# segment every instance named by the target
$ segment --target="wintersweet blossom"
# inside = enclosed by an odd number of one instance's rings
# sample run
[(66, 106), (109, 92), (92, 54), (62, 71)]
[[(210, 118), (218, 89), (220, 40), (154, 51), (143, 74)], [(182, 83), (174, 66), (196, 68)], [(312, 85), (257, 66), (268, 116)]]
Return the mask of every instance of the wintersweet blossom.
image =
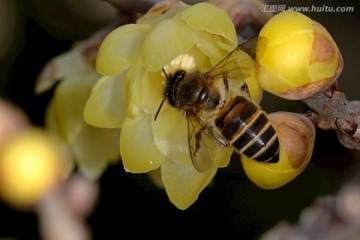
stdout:
[[(97, 57), (96, 70), (103, 75), (96, 83), (86, 104), (84, 112), (84, 118), (86, 122), (96, 127), (121, 129), (120, 138), (120, 152), (123, 164), (126, 170), (133, 173), (146, 173), (160, 169), (162, 182), (171, 202), (180, 209), (186, 209), (196, 200), (201, 192), (213, 178), (218, 168), (227, 166), (233, 151), (231, 148), (223, 149), (214, 141), (210, 147), (214, 164), (205, 172), (198, 172), (192, 164), (188, 146), (188, 127), (186, 117), (178, 110), (165, 103), (155, 122), (154, 117), (163, 99), (163, 90), (165, 77), (162, 72), (162, 67), (168, 72), (179, 67), (180, 59), (189, 58), (188, 64), (183, 67), (189, 70), (195, 66), (204, 70), (209, 69), (222, 59), (237, 46), (237, 38), (235, 29), (231, 20), (224, 11), (209, 3), (201, 3), (191, 6), (179, 2), (171, 5), (161, 4), (153, 8), (134, 24), (125, 25), (116, 29), (105, 38), (100, 47)], [(255, 78), (255, 62), (244, 52), (243, 60), (247, 73), (244, 80), (248, 84), (251, 97), (256, 101), (260, 101), (261, 91)]]
[(303, 14), (298, 12), (288, 11), (284, 11), (273, 16), (264, 26), (260, 32), (256, 52), (256, 64), (258, 80), (260, 85), (263, 89), (286, 99), (297, 100), (309, 97), (321, 92), (326, 88), (335, 82), (342, 70), (343, 64), (341, 54), (335, 42), (329, 33), (322, 25)]
[(50, 134), (42, 129), (34, 127), (29, 127), (12, 136), (8, 142), (1, 147), (0, 158), (0, 197), (8, 204), (17, 208), (28, 208), (33, 206), (46, 197), (47, 194), (55, 189), (63, 181), (65, 166), (63, 165), (64, 161), (67, 157), (62, 145)]
[(254, 161), (245, 156), (242, 156), (241, 161), (245, 172), (249, 179), (258, 186), (264, 189), (276, 189), (288, 183), (297, 177), (306, 167), (311, 159), (316, 135), (315, 128), (311, 121), (303, 115), (289, 112), (275, 112), (269, 114), (269, 119), (275, 130), (280, 143), (279, 161), (276, 163), (267, 163)]
[(61, 80), (56, 87), (53, 97), (47, 109), (45, 119), (45, 126), (47, 130), (58, 135), (68, 148), (72, 158), (68, 158), (66, 163), (67, 167), (67, 174), (71, 173), (75, 166), (86, 176), (91, 179), (95, 179), (99, 178), (109, 164), (119, 160), (119, 154), (117, 141), (119, 136), (119, 130), (115, 129), (103, 129), (94, 127), (86, 123), (83, 118), (83, 112), (85, 104), (90, 94), (92, 86), (100, 76), (96, 71), (94, 66), (85, 56), (85, 49), (92, 39), (88, 41), (80, 43), (70, 50), (52, 59), (43, 69), (38, 79), (36, 90), (39, 93), (45, 91), (58, 81)]

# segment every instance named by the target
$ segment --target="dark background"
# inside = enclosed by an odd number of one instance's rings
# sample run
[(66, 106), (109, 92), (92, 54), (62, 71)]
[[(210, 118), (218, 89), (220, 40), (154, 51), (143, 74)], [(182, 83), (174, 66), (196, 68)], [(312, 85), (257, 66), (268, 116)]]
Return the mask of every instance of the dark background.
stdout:
[[(313, 158), (309, 165), (300, 176), (280, 189), (269, 191), (259, 189), (247, 179), (242, 169), (239, 159), (235, 156), (227, 168), (219, 169), (212, 185), (201, 193), (198, 200), (185, 211), (179, 210), (171, 204), (164, 192), (154, 187), (146, 175), (125, 173), (121, 163), (109, 167), (100, 180), (101, 191), (97, 206), (88, 220), (95, 239), (120, 239), (126, 236), (142, 236), (162, 238), (209, 236), (217, 234), (226, 239), (258, 239), (262, 233), (282, 220), (287, 220), (295, 223), (303, 209), (312, 204), (317, 197), (335, 193), (344, 181), (359, 173), (360, 152), (347, 150), (338, 142), (334, 133), (318, 130)], [(19, 30), (19, 39), (16, 47), (9, 58), (1, 61), (1, 76), (7, 81), (1, 81), (1, 95), (20, 107), (27, 113), (33, 124), (42, 126), (46, 106), (52, 94), (51, 91), (40, 96), (33, 93), (35, 79), (46, 62), (55, 56), (69, 49), (74, 41), (86, 38), (106, 22), (93, 21), (69, 12), (56, 1), (38, 1), (21, 2), (21, 16)], [(360, 6), (350, 1), (269, 1), (268, 4), (282, 4), (288, 6), (354, 6), (355, 11), (351, 13), (330, 13), (326, 12), (304, 13), (319, 22), (331, 33), (343, 55), (345, 66), (339, 80), (339, 87), (351, 100), (360, 99), (360, 83), (358, 79), (360, 75)], [(15, 210), (0, 202), (0, 237), (13, 237), (17, 239), (38, 239), (37, 217), (33, 212)], [(283, 110), (297, 112), (306, 112), (307, 108), (300, 102), (283, 100), (265, 93), (261, 104), (266, 111)], [(58, 6), (58, 14), (48, 19), (51, 23), (43, 20), (50, 14), (43, 14), (49, 2)]]

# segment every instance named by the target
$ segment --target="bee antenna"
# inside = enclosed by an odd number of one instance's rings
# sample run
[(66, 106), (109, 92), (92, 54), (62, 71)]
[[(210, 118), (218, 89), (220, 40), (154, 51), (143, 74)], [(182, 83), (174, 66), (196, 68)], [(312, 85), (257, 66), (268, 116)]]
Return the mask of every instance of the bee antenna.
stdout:
[(164, 67), (163, 69), (162, 67), (162, 72), (163, 72), (166, 78), (168, 78), (167, 72), (166, 74)]
[(164, 98), (162, 102), (161, 102), (157, 111), (154, 118), (154, 121), (156, 121), (158, 115), (163, 105), (166, 100), (166, 98)]

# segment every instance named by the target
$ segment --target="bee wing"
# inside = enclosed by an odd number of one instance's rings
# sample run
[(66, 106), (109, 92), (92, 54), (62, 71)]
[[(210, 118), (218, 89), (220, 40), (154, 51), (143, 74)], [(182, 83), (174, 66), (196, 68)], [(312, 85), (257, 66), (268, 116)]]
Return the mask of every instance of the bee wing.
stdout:
[(209, 169), (209, 167), (213, 164), (212, 156), (209, 151), (209, 141), (214, 141), (213, 137), (208, 133), (206, 126), (198, 117), (190, 113), (186, 113), (188, 114), (187, 118), (188, 124), (188, 143), (191, 160), (195, 168), (200, 172), (204, 172)]
[(258, 37), (254, 37), (245, 42), (238, 46), (242, 49), (242, 50), (248, 54), (251, 58), (255, 59), (256, 55), (256, 48), (258, 40)]
[(233, 79), (242, 80), (249, 74), (248, 70), (252, 67), (250, 63), (248, 58), (244, 58), (244, 54), (249, 56), (253, 59), (255, 59), (255, 55), (257, 40), (257, 38), (254, 38), (240, 45), (231, 52), (223, 59), (211, 69), (204, 74), (210, 81), (219, 78), (223, 78), (224, 76), (228, 79)]

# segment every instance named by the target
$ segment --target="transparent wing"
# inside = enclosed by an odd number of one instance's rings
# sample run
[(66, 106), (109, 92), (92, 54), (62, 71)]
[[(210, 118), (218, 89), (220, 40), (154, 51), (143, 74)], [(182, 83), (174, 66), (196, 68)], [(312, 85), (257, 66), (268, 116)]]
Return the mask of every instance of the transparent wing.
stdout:
[(200, 172), (204, 172), (209, 169), (210, 166), (214, 164), (212, 159), (212, 155), (210, 154), (209, 147), (214, 140), (207, 130), (206, 125), (196, 115), (191, 112), (187, 112), (188, 130), (188, 141), (189, 151), (193, 165)]
[[(253, 38), (243, 44), (240, 45), (231, 52), (222, 60), (211, 69), (204, 74), (209, 81), (213, 81), (220, 78), (226, 78), (229, 82), (229, 89), (236, 87), (237, 88), (241, 88), (244, 83), (245, 85), (244, 79), (250, 75), (250, 72), (253, 68), (253, 61), (252, 61), (255, 57), (256, 46), (257, 42), (257, 38)], [(239, 86), (235, 86), (238, 84)]]
[(256, 37), (252, 38), (240, 45), (239, 46), (242, 50), (248, 54), (252, 59), (255, 59), (256, 55), (256, 49), (258, 38), (259, 37)]

